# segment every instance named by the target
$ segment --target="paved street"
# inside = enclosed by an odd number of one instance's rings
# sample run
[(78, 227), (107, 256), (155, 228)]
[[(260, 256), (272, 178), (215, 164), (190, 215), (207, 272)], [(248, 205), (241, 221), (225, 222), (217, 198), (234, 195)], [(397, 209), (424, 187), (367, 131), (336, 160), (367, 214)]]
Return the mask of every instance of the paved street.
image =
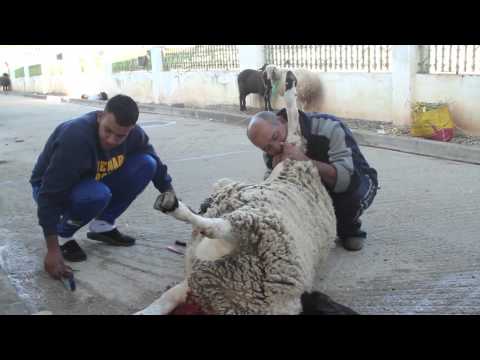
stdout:
[[(324, 270), (318, 277), (317, 288), (363, 314), (480, 314), (480, 184), (480, 166), (466, 164), (365, 147), (364, 152), (369, 162), (378, 170), (381, 188), (372, 206), (362, 218), (369, 235), (365, 248), (353, 254), (339, 247), (334, 249)], [(144, 307), (160, 296), (165, 287), (183, 278), (183, 257), (164, 249), (178, 240), (187, 240), (191, 230), (188, 226), (153, 210), (152, 205), (157, 193), (153, 185), (149, 186), (118, 221), (119, 229), (137, 237), (137, 245), (129, 248), (112, 247), (86, 239), (86, 228), (79, 231), (77, 239), (89, 256), (86, 262), (73, 264), (77, 281), (77, 292), (69, 293), (60, 282), (52, 280), (43, 270), (43, 259), (46, 252), (28, 180), (35, 161), (49, 135), (57, 124), (70, 118), (95, 109), (87, 106), (50, 102), (10, 95), (0, 97), (0, 252), (0, 265), (29, 313), (48, 309), (55, 314), (130, 314)], [(205, 120), (155, 114), (141, 114), (140, 121), (149, 135), (160, 156), (168, 165), (179, 197), (195, 210), (210, 192), (213, 182), (223, 177), (250, 182), (259, 182), (264, 172), (261, 154), (248, 141), (243, 127)], [(2, 309), (2, 283), (0, 278), (0, 314), (5, 313)]]

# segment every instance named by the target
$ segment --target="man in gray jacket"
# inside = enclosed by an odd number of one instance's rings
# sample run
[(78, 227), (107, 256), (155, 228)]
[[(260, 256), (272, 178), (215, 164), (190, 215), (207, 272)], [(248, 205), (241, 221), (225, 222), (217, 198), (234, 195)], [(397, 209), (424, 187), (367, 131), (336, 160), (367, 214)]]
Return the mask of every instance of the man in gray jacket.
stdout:
[(258, 113), (251, 118), (247, 131), (247, 135), (252, 143), (262, 150), (267, 169), (266, 177), (277, 164), (287, 158), (304, 161), (313, 161), (317, 168), (324, 184), (332, 198), (337, 220), (337, 233), (345, 249), (353, 251), (362, 249), (366, 238), (366, 232), (361, 230), (360, 216), (372, 203), (378, 189), (377, 171), (368, 164), (361, 152), (351, 132), (340, 119), (332, 115), (320, 113), (306, 113), (299, 110), (299, 120), (302, 134), (306, 141), (306, 150), (305, 154), (297, 147), (286, 142), (288, 127), (288, 123), (286, 108), (276, 113), (265, 111)]

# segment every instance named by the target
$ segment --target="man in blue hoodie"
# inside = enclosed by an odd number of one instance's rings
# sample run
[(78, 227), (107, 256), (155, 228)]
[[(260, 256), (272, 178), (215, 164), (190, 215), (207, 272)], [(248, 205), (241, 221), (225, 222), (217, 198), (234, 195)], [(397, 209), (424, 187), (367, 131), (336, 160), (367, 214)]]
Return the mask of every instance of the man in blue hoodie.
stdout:
[(138, 107), (134, 100), (124, 95), (113, 96), (107, 103), (103, 111), (94, 111), (60, 124), (50, 136), (34, 167), (30, 181), (33, 189), (33, 196), (38, 206), (38, 216), (47, 244), (47, 253), (44, 264), (47, 272), (54, 278), (69, 277), (72, 269), (64, 263), (64, 259), (70, 261), (85, 261), (87, 257), (85, 253), (73, 238), (75, 232), (90, 222), (87, 238), (118, 246), (133, 246), (135, 239), (120, 232), (115, 225), (115, 221), (129, 206), (151, 181), (160, 192), (165, 194), (162, 206), (169, 208), (177, 201), (171, 178), (167, 171), (167, 167), (159, 158), (142, 128), (136, 125), (139, 115)]

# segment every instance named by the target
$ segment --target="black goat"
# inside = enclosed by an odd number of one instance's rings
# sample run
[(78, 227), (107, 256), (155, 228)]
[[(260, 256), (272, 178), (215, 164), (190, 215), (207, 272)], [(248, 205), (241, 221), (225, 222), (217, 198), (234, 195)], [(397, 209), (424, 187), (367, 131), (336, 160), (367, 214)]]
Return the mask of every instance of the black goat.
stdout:
[(267, 65), (266, 63), (263, 67), (258, 70), (248, 69), (244, 70), (238, 75), (237, 79), (239, 91), (240, 105), (240, 111), (246, 111), (246, 96), (252, 93), (261, 95), (264, 97), (265, 105), (265, 110), (271, 111), (273, 110), (270, 102), (272, 86), (270, 80), (267, 80), (266, 75), (264, 71)]
[(5, 94), (9, 91), (11, 90), (11, 82), (8, 74), (6, 73), (4, 73), (3, 76), (0, 77), (0, 84), (2, 87)]

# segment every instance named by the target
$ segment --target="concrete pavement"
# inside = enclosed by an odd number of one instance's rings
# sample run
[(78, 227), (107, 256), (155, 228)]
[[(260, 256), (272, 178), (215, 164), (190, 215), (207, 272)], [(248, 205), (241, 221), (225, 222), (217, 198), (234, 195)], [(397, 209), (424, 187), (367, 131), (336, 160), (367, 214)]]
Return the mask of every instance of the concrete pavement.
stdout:
[[(478, 223), (480, 195), (478, 182), (480, 166), (431, 158), (367, 147), (361, 147), (369, 162), (378, 170), (382, 189), (363, 219), (369, 237), (363, 251), (352, 253), (339, 247), (335, 248), (318, 280), (316, 287), (341, 302), (364, 314), (479, 314), (480, 292), (480, 240)], [(93, 109), (92, 107), (11, 96), (0, 98), (0, 182), (3, 190), (0, 194), (0, 246), (3, 250), (3, 267), (28, 313), (49, 310), (56, 314), (127, 314), (137, 311), (157, 298), (167, 285), (183, 279), (183, 257), (167, 251), (165, 247), (177, 240), (188, 240), (191, 229), (183, 224), (151, 209), (157, 191), (150, 185), (118, 221), (119, 228), (138, 238), (137, 245), (130, 248), (116, 248), (85, 239), (86, 229), (79, 230), (77, 238), (88, 254), (87, 262), (75, 264), (78, 290), (74, 293), (67, 292), (59, 282), (51, 280), (42, 269), (45, 248), (28, 180), (32, 167), (48, 136), (56, 125), (65, 120)], [(173, 114), (142, 114), (140, 120), (163, 160), (167, 163), (179, 196), (195, 209), (210, 192), (212, 183), (223, 176), (252, 183), (260, 180), (263, 173), (261, 154), (246, 140), (244, 128), (198, 118), (180, 116)]]
[(26, 315), (30, 313), (21, 298), (18, 296), (16, 291), (12, 284), (11, 284), (7, 273), (0, 269), (0, 315)]

